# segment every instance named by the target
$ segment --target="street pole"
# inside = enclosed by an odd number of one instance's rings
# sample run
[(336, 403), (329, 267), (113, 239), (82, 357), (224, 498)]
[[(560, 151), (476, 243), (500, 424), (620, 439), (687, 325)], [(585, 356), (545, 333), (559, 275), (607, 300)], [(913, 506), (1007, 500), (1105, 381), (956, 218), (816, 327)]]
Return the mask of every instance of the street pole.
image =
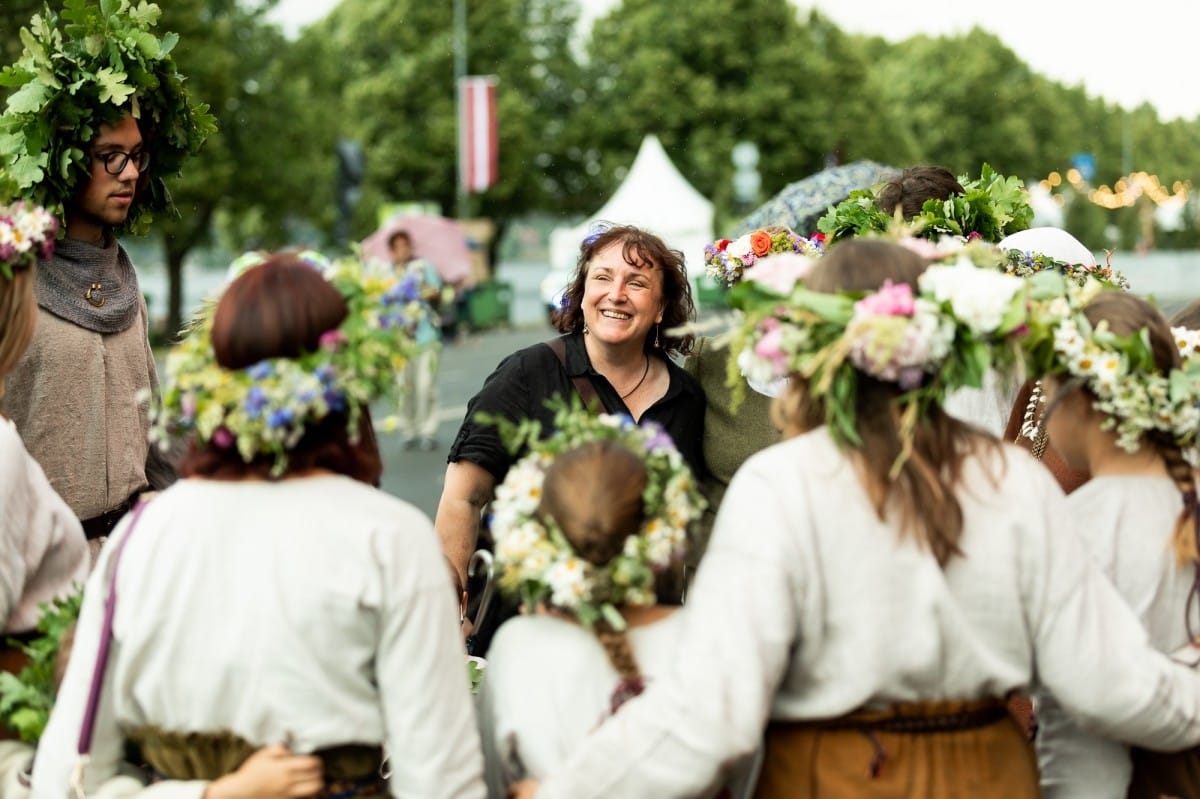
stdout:
[(1127, 177), (1132, 174), (1133, 168), (1132, 157), (1133, 159), (1133, 140), (1131, 118), (1131, 113), (1126, 110), (1123, 114), (1122, 161), (1122, 175)]
[(456, 113), (457, 134), (458, 138), (456, 150), (458, 177), (456, 193), (457, 203), (456, 215), (461, 220), (469, 217), (469, 199), (466, 187), (466, 177), (464, 173), (466, 165), (463, 155), (465, 137), (466, 133), (462, 105), (462, 83), (467, 73), (467, 45), (466, 0), (454, 0), (453, 44), (454, 54), (454, 93)]

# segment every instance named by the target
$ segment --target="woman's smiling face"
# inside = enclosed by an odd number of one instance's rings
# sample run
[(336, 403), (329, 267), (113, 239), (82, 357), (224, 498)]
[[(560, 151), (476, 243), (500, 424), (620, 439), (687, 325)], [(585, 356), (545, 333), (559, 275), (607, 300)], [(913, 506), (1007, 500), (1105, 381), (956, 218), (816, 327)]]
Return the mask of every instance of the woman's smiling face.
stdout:
[(662, 321), (664, 308), (662, 272), (656, 265), (639, 259), (636, 251), (630, 253), (630, 257), (639, 262), (632, 264), (625, 259), (622, 242), (614, 242), (596, 255), (589, 264), (582, 304), (583, 319), (590, 335), (605, 344), (617, 345), (635, 341), (642, 347), (653, 326)]

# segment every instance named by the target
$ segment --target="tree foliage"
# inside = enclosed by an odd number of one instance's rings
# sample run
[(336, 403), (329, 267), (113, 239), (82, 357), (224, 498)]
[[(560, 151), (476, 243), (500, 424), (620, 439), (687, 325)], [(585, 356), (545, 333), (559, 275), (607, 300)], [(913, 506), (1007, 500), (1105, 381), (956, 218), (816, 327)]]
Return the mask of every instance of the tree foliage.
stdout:
[(577, 136), (598, 166), (600, 197), (617, 184), (646, 133), (656, 133), (683, 174), (703, 193), (728, 212), (732, 203), (732, 147), (742, 140), (757, 144), (763, 197), (823, 167), (829, 160), (883, 156), (886, 121), (877, 119), (878, 96), (864, 80), (869, 68), (863, 48), (815, 13), (802, 25), (792, 4), (786, 0), (753, 0), (732, 13), (724, 0), (692, 0), (683, 14), (677, 5), (650, 0), (626, 0), (594, 25), (588, 49), (586, 111), (579, 114)]
[[(1111, 185), (1134, 168), (1157, 174), (1168, 188), (1200, 175), (1200, 120), (1162, 121), (1152, 107), (1124, 108), (1037, 74), (995, 36), (979, 29), (957, 36), (918, 36), (899, 42), (846, 33), (815, 11), (799, 12), (791, 0), (746, 0), (733, 10), (724, 0), (623, 0), (579, 38), (577, 0), (467, 0), (468, 74), (496, 74), (501, 176), (495, 188), (471, 198), (469, 213), (501, 222), (532, 213), (566, 214), (591, 211), (603, 204), (627, 170), (645, 133), (656, 133), (684, 175), (717, 205), (718, 219), (734, 216), (730, 151), (739, 140), (758, 144), (762, 198), (832, 162), (866, 158), (899, 166), (936, 162), (960, 174), (977, 174), (983, 162), (1030, 182), (1069, 168), (1076, 153), (1090, 153), (1096, 161), (1095, 185)], [(290, 42), (262, 16), (274, 0), (162, 0), (161, 30), (181, 34), (175, 55), (195, 97), (212, 106), (220, 131), (169, 185), (181, 214), (155, 223), (172, 280), (170, 325), (178, 326), (183, 259), (216, 239), (230, 249), (302, 242), (326, 245), (335, 226), (335, 141), (355, 138), (366, 150), (366, 177), (352, 232), (355, 240), (372, 231), (381, 202), (430, 201), (454, 215), (457, 183), (452, 3), (420, 0), (344, 0), (330, 15)], [(1111, 224), (1136, 237), (1139, 210), (1099, 211), (1080, 196), (1067, 216), (1085, 227), (1088, 241)], [(42, 0), (0, 2), (0, 23), (13, 32), (42, 7)], [(7, 63), (19, 52), (19, 39), (9, 35), (2, 44)]]
[[(310, 33), (334, 42), (339, 64), (337, 127), (342, 134), (361, 141), (366, 152), (367, 176), (354, 232), (363, 235), (374, 227), (374, 212), (380, 203), (396, 201), (435, 202), (445, 214), (456, 214), (457, 135), (452, 4), (407, 0), (365, 0), (359, 3), (345, 3)], [(573, 109), (579, 69), (570, 52), (570, 39), (578, 9), (571, 0), (492, 0), (467, 4), (467, 73), (496, 75), (499, 137), (499, 183), (472, 200), (470, 212), (502, 221), (533, 209), (557, 206), (568, 189), (581, 185), (577, 164), (564, 153), (563, 126)]]
[[(17, 34), (20, 28), (27, 25), (34, 14), (43, 9), (43, 0), (5, 0), (0, 5), (0, 31), (5, 33), (0, 38), (0, 64), (11, 64), (21, 55), (22, 43)], [(7, 93), (0, 88), (0, 100)]]

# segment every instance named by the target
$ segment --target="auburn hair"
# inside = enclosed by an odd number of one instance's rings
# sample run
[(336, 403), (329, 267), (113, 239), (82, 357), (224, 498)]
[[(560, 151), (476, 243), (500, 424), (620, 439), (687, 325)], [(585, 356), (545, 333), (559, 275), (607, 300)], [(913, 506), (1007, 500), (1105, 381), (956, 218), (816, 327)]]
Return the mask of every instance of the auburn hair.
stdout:
[[(290, 253), (277, 253), (238, 276), (224, 291), (213, 314), (211, 337), (217, 364), (229, 370), (241, 369), (271, 358), (295, 358), (318, 349), (321, 334), (339, 327), (349, 312), (341, 293), (313, 266)], [(320, 421), (307, 425), (303, 437), (287, 454), (287, 466), (281, 477), (321, 468), (378, 486), (382, 472), (382, 463), (368, 408), (361, 408), (355, 437), (348, 430), (349, 418), (345, 412), (330, 413)], [(247, 463), (234, 447), (220, 448), (209, 442), (192, 441), (178, 469), (181, 475), (234, 479), (250, 476), (272, 479), (273, 456), (260, 454)]]
[[(674, 332), (695, 319), (696, 311), (683, 253), (668, 247), (659, 236), (629, 224), (609, 227), (585, 239), (581, 246), (576, 271), (564, 296), (564, 306), (556, 311), (552, 318), (553, 325), (561, 333), (582, 332), (584, 325), (582, 303), (590, 264), (595, 257), (611, 245), (620, 245), (625, 262), (640, 269), (659, 272), (662, 277), (663, 316), (657, 330), (659, 347), (666, 353), (686, 355), (692, 352), (694, 345), (694, 334)], [(644, 346), (645, 351), (654, 350), (654, 338), (647, 336)]]

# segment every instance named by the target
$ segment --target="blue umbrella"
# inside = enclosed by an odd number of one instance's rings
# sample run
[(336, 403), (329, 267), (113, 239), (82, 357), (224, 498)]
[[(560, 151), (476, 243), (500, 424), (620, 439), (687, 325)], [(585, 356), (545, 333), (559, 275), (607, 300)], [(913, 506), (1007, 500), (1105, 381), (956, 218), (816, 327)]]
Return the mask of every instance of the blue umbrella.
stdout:
[(808, 236), (815, 232), (817, 222), (830, 208), (843, 200), (854, 190), (870, 188), (900, 175), (901, 169), (865, 160), (828, 168), (790, 184), (773, 197), (740, 221), (728, 237), (735, 238), (764, 227), (779, 225), (786, 226), (801, 235)]

